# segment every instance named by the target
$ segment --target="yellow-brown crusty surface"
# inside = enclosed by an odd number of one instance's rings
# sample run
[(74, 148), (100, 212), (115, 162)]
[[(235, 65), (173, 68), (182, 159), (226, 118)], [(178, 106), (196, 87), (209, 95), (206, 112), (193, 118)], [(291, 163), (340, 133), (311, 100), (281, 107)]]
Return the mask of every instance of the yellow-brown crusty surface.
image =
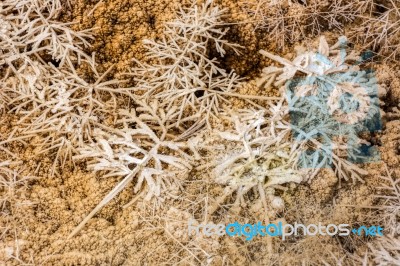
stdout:
[[(21, 175), (32, 172), (35, 176), (16, 184), (11, 190), (0, 189), (4, 213), (0, 217), (0, 228), (6, 228), (0, 247), (0, 265), (207, 265), (320, 265), (325, 262), (334, 265), (341, 261), (344, 265), (357, 264), (355, 258), (362, 257), (372, 239), (360, 237), (349, 238), (324, 236), (302, 237), (283, 241), (278, 238), (272, 238), (273, 250), (269, 249), (270, 239), (258, 237), (250, 241), (234, 237), (205, 237), (189, 238), (186, 234), (188, 217), (205, 215), (208, 210), (224, 192), (224, 186), (211, 181), (209, 168), (191, 170), (181, 189), (171, 188), (163, 203), (140, 200), (124, 208), (135, 196), (133, 192), (135, 181), (125, 189), (92, 218), (80, 232), (70, 240), (66, 238), (75, 227), (103, 198), (121, 179), (115, 178), (102, 178), (101, 172), (95, 174), (87, 170), (84, 163), (69, 164), (60, 175), (51, 175), (52, 159), (44, 154), (36, 155), (35, 141), (26, 145), (16, 144), (6, 146), (24, 160), (24, 166), (16, 165), (14, 169), (23, 169)], [(363, 165), (368, 172), (363, 183), (339, 180), (331, 169), (323, 169), (312, 182), (283, 188), (278, 193), (285, 202), (285, 209), (277, 215), (286, 222), (359, 225), (364, 224), (372, 225), (381, 222), (369, 207), (378, 204), (379, 200), (375, 197), (382, 183), (380, 176), (385, 175), (385, 163), (394, 177), (400, 179), (400, 114), (393, 111), (400, 102), (400, 68), (397, 61), (390, 59), (386, 61), (380, 60), (370, 65), (375, 69), (378, 82), (386, 87), (387, 95), (382, 101), (384, 129), (373, 137), (380, 152), (381, 161)], [(94, 38), (86, 52), (95, 54), (100, 74), (114, 65), (107, 79), (131, 79), (126, 73), (135, 65), (133, 58), (143, 62), (148, 61), (142, 41), (146, 39), (158, 39), (163, 37), (163, 23), (173, 20), (176, 9), (189, 5), (191, 1), (165, 0), (77, 0), (70, 1), (71, 7), (65, 9), (62, 20), (77, 22), (72, 26), (75, 30), (93, 28)], [(309, 46), (319, 40), (313, 36), (309, 27), (299, 27), (298, 38), (291, 39), (290, 34), (278, 40), (279, 35), (258, 27), (250, 10), (260, 2), (255, 0), (245, 1), (222, 0), (214, 2), (227, 10), (225, 20), (229, 25), (227, 40), (242, 45), (241, 56), (229, 51), (226, 57), (220, 59), (223, 69), (233, 70), (247, 80), (239, 92), (244, 94), (278, 96), (278, 90), (260, 91), (254, 81), (264, 67), (273, 62), (259, 55), (259, 50), (263, 49), (287, 58), (293, 59), (295, 55), (295, 46), (301, 44)], [(237, 221), (243, 223), (263, 220), (265, 216), (261, 203), (255, 197), (255, 193), (245, 196), (248, 203), (239, 210), (220, 208), (207, 218), (209, 222), (226, 223)], [(300, 19), (285, 21), (294, 27), (298, 23), (310, 23), (310, 17), (305, 16), (304, 1), (281, 1), (284, 15)], [(9, 114), (1, 113), (0, 137), (6, 136), (18, 120)], [(343, 32), (322, 25), (320, 30), (332, 44)], [(244, 108), (249, 106), (244, 100), (231, 99), (235, 108)], [(345, 22), (344, 33), (352, 31), (360, 22)], [(330, 1), (319, 1), (322, 9)], [(10, 255), (18, 252), (18, 259), (10, 259)], [(355, 43), (354, 47), (360, 49), (365, 43)], [(1, 161), (7, 157), (0, 151)], [(233, 197), (224, 203), (233, 204)], [(133, 85), (135, 80), (131, 80), (126, 84)], [(230, 143), (217, 143), (226, 146)]]

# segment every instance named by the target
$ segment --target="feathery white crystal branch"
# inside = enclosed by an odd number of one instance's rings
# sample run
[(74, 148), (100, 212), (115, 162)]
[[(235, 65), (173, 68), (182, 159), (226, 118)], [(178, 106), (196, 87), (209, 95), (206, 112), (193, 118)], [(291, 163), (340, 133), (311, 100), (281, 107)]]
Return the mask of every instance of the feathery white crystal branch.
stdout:
[[(102, 81), (104, 74), (92, 83), (87, 82), (76, 74), (75, 69), (71, 72), (64, 68), (59, 69), (51, 65), (42, 65), (35, 62), (30, 66), (19, 72), (17, 77), (9, 77), (4, 82), (5, 90), (10, 99), (8, 104), (13, 112), (21, 116), (17, 123), (22, 135), (28, 136), (36, 135), (41, 138), (37, 144), (40, 148), (40, 153), (55, 151), (56, 156), (52, 170), (53, 174), (58, 163), (62, 166), (76, 153), (76, 148), (91, 140), (93, 127), (102, 122), (103, 117), (115, 109), (115, 104), (109, 104), (103, 101), (107, 93), (111, 99), (107, 102), (115, 102), (116, 92), (111, 86), (118, 85), (119, 81)], [(97, 72), (93, 75), (96, 77)]]
[(41, 59), (44, 55), (48, 55), (62, 67), (66, 62), (71, 68), (77, 61), (79, 64), (82, 58), (90, 59), (82, 50), (89, 45), (88, 39), (92, 38), (90, 34), (90, 30), (79, 31), (75, 31), (70, 28), (70, 23), (62, 23), (56, 20), (63, 7), (60, 0), (49, 1), (41, 0), (28, 0), (18, 1), (6, 0), (2, 2), (0, 12), (0, 22), (3, 22), (0, 31), (0, 44), (2, 48), (0, 55), (0, 61), (9, 65), (11, 71), (14, 71), (30, 62), (29, 57), (34, 56)]
[[(361, 176), (366, 175), (365, 171), (349, 160), (343, 158), (343, 154), (350, 154), (356, 157), (358, 144), (367, 143), (359, 138), (356, 131), (363, 125), (357, 122), (367, 116), (369, 118), (380, 112), (378, 104), (372, 104), (370, 99), (374, 98), (380, 89), (375, 90), (374, 77), (362, 70), (358, 64), (352, 64), (360, 59), (355, 51), (347, 55), (345, 50), (346, 38), (341, 36), (338, 42), (330, 48), (324, 36), (321, 36), (318, 51), (307, 51), (299, 49), (299, 55), (292, 61), (276, 56), (265, 51), (259, 51), (265, 56), (283, 65), (283, 67), (277, 67), (271, 66), (263, 69), (263, 75), (259, 82), (259, 86), (263, 87), (272, 85), (280, 88), (282, 94), (286, 95), (291, 112), (304, 113), (304, 117), (297, 121), (291, 121), (293, 132), (297, 135), (296, 140), (304, 151), (308, 150), (310, 146), (321, 151), (324, 155), (320, 163), (317, 157), (312, 163), (314, 170), (309, 180), (312, 180), (324, 164), (330, 162), (333, 166), (337, 175), (346, 180), (350, 179), (362, 181)], [(340, 112), (339, 108), (332, 97), (338, 100), (337, 93), (348, 91), (359, 97), (362, 108), (358, 108), (355, 112), (347, 114)], [(329, 117), (335, 117), (335, 120), (329, 119), (321, 120), (317, 111), (311, 111), (310, 107), (317, 108), (326, 106)], [(296, 86), (295, 91), (291, 92), (288, 87), (288, 82), (295, 81), (297, 77), (301, 77), (305, 82)], [(339, 129), (333, 129), (338, 125), (329, 121), (340, 121), (345, 124), (354, 124), (354, 127), (348, 127), (339, 126)], [(321, 142), (320, 135), (325, 139), (329, 139), (329, 147)], [(351, 136), (354, 143), (344, 143), (346, 137)], [(325, 93), (331, 93), (326, 102), (318, 102), (325, 99)], [(348, 78), (349, 82), (343, 81), (340, 75)], [(366, 91), (363, 95), (359, 93), (361, 87)], [(300, 122), (307, 118), (308, 123)], [(339, 113), (345, 117), (336, 117)], [(337, 134), (344, 134), (334, 139)], [(308, 115), (303, 112), (306, 107)], [(304, 123), (299, 126), (294, 123)], [(313, 129), (312, 125), (319, 125)], [(367, 100), (364, 105), (363, 99)], [(299, 106), (304, 102), (304, 106)]]
[(177, 13), (178, 18), (174, 21), (166, 23), (163, 37), (159, 40), (145, 40), (144, 44), (148, 51), (146, 56), (153, 60), (151, 64), (137, 62), (138, 66), (132, 70), (137, 82), (135, 90), (144, 90), (146, 99), (156, 97), (167, 110), (175, 106), (180, 106), (176, 111), (176, 125), (179, 126), (183, 122), (183, 118), (195, 120), (204, 120), (208, 123), (210, 117), (215, 117), (222, 109), (222, 104), (229, 105), (228, 97), (236, 97), (250, 99), (268, 99), (268, 97), (245, 95), (241, 95), (235, 92), (239, 85), (240, 79), (233, 71), (229, 72), (219, 66), (218, 58), (211, 58), (213, 49), (222, 57), (226, 54), (226, 49), (230, 49), (237, 53), (240, 46), (229, 42), (224, 39), (228, 30), (222, 20), (225, 11), (213, 6), (213, 1), (207, 1), (200, 7), (194, 5), (187, 9), (182, 9)]
[(75, 147), (83, 143), (89, 137), (91, 124), (95, 121), (100, 109), (104, 108), (104, 104), (99, 101), (98, 93), (101, 88), (116, 84), (116, 82), (109, 82), (105, 85), (96, 83), (94, 89), (86, 83), (78, 75), (75, 69), (76, 65), (83, 63), (88, 64), (96, 74), (94, 59), (85, 54), (83, 48), (89, 46), (90, 30), (80, 31), (75, 31), (70, 28), (71, 23), (61, 23), (57, 19), (64, 6), (60, 0), (25, 0), (17, 1), (5, 0), (0, 3), (0, 48), (0, 109), (13, 113), (20, 117), (16, 127), (20, 135), (19, 139), (39, 136), (40, 153), (55, 150), (56, 154), (55, 163), (52, 171), (55, 172), (55, 167), (60, 161), (62, 166), (74, 152)]
[[(229, 189), (226, 193), (230, 194), (234, 191), (238, 191), (238, 196), (235, 203), (237, 206), (242, 200), (242, 196), (253, 188), (257, 188), (261, 196), (264, 197), (266, 188), (292, 182), (299, 183), (306, 179), (306, 171), (297, 168), (297, 161), (300, 151), (296, 145), (292, 145), (290, 138), (291, 129), (288, 123), (284, 121), (285, 111), (279, 104), (277, 105), (270, 104), (271, 107), (267, 116), (264, 111), (246, 110), (241, 110), (232, 117), (232, 121), (234, 125), (234, 130), (230, 131), (218, 132), (219, 137), (233, 143), (237, 143), (237, 147), (228, 152), (224, 150), (224, 154), (228, 153), (219, 160), (214, 170), (214, 174), (217, 182), (228, 185)], [(268, 194), (273, 197), (272, 192)], [(226, 198), (225, 194), (222, 198)]]
[(109, 193), (105, 197), (91, 212), (74, 230), (69, 237), (74, 235), (105, 205), (129, 184), (135, 177), (137, 181), (134, 192), (137, 193), (143, 188), (143, 183), (147, 183), (148, 191), (146, 198), (148, 200), (154, 196), (160, 196), (163, 181), (156, 176), (163, 176), (168, 179), (168, 175), (184, 175), (191, 167), (192, 157), (185, 150), (185, 148), (191, 149), (185, 142), (175, 142), (171, 140), (165, 125), (168, 122), (171, 112), (165, 113), (155, 100), (150, 106), (145, 103), (138, 101), (139, 107), (135, 111), (119, 110), (118, 117), (113, 127), (102, 126), (93, 133), (96, 138), (96, 142), (78, 149), (81, 154), (74, 157), (75, 160), (84, 159), (89, 159), (88, 166), (95, 171), (104, 171), (109, 172), (104, 177), (117, 176), (124, 176), (123, 180)]

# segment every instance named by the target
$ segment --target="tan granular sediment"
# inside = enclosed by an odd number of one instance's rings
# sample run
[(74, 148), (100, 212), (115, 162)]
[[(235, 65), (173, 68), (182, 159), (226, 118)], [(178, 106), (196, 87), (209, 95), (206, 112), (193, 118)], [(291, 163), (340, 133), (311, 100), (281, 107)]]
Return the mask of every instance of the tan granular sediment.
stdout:
[[(238, 238), (223, 237), (216, 239), (200, 239), (189, 243), (178, 234), (166, 230), (166, 228), (185, 228), (186, 213), (201, 215), (210, 204), (223, 193), (223, 187), (212, 183), (207, 169), (201, 172), (192, 172), (179, 199), (167, 199), (160, 207), (144, 202), (139, 202), (125, 209), (121, 207), (134, 197), (132, 184), (113, 200), (91, 220), (77, 236), (69, 240), (65, 239), (73, 229), (119, 180), (107, 179), (86, 171), (84, 165), (66, 168), (61, 176), (51, 176), (49, 170), (53, 162), (45, 155), (31, 159), (35, 150), (32, 145), (9, 146), (25, 160), (24, 165), (31, 170), (39, 169), (37, 173), (38, 180), (30, 182), (27, 189), (19, 190), (13, 206), (17, 206), (13, 223), (4, 216), (0, 217), (1, 227), (7, 225), (18, 231), (17, 236), (21, 241), (15, 243), (13, 234), (7, 235), (5, 243), (0, 245), (0, 261), (12, 265), (19, 265), (23, 262), (32, 264), (55, 265), (135, 265), (178, 264), (201, 264), (193, 255), (216, 266), (225, 263), (241, 265), (266, 265), (278, 262), (288, 265), (293, 265), (301, 260), (321, 264), (323, 259), (334, 264), (330, 251), (339, 258), (347, 254), (361, 254), (365, 249), (365, 239), (348, 239), (325, 237), (310, 237), (295, 241), (283, 242), (274, 238), (274, 254), (267, 254), (267, 242), (265, 238), (258, 238), (250, 243)], [(148, 1), (126, 0), (103, 1), (88, 15), (95, 5), (95, 1), (77, 0), (66, 17), (79, 22), (74, 27), (81, 29), (94, 28), (95, 39), (88, 53), (95, 52), (100, 73), (115, 64), (110, 77), (123, 78), (133, 64), (132, 58), (146, 60), (142, 40), (146, 38), (154, 39), (162, 36), (164, 22), (171, 20), (177, 7), (186, 5), (188, 1), (152, 0)], [(375, 222), (368, 209), (353, 207), (375, 204), (373, 196), (381, 182), (379, 176), (384, 174), (381, 162), (364, 165), (369, 172), (363, 185), (343, 181), (339, 190), (337, 177), (327, 168), (309, 184), (291, 187), (280, 193), (287, 205), (281, 216), (288, 222), (317, 223), (344, 223)], [(252, 24), (246, 23), (250, 18), (246, 11), (247, 2), (222, 0), (220, 5), (229, 9), (226, 21), (239, 23), (231, 26), (229, 39), (244, 46), (241, 56), (229, 53), (223, 60), (224, 68), (233, 70), (245, 77), (254, 78), (269, 61), (259, 56), (258, 49), (273, 50), (278, 46), (256, 30)], [(400, 146), (400, 120), (386, 122), (383, 132), (379, 134), (381, 159), (399, 176)], [(385, 83), (388, 92), (385, 104), (394, 106), (400, 101), (400, 73), (397, 64), (389, 62), (377, 66), (378, 81)], [(239, 214), (220, 208), (212, 218), (218, 223), (222, 217), (226, 222), (258, 220), (263, 213), (261, 210), (247, 205)], [(252, 81), (239, 92), (253, 94), (276, 95), (277, 91), (260, 92)], [(11, 249), (15, 250), (18, 243), (21, 262), (10, 259), (6, 253)], [(243, 102), (233, 100), (237, 108), (245, 107)], [(2, 134), (10, 129), (5, 123), (0, 128)], [(0, 121), (13, 121), (12, 117), (4, 115)], [(175, 212), (171, 207), (187, 212), (182, 214)], [(170, 221), (181, 221), (180, 227)], [(286, 51), (294, 51), (289, 45)], [(34, 205), (21, 204), (28, 201)]]

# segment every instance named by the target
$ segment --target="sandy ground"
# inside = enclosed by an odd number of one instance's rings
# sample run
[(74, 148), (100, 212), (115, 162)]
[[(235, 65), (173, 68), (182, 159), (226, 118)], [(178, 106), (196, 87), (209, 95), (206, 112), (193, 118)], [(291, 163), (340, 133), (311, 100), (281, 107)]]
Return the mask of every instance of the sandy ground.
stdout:
[[(186, 265), (200, 264), (223, 265), (294, 265), (303, 262), (307, 265), (319, 265), (324, 261), (334, 266), (341, 260), (350, 265), (353, 257), (364, 253), (370, 238), (360, 237), (300, 237), (283, 242), (274, 238), (272, 252), (268, 252), (268, 244), (266, 238), (257, 238), (249, 243), (239, 238), (189, 238), (186, 233), (187, 219), (192, 216), (200, 218), (223, 192), (224, 186), (214, 183), (208, 170), (191, 172), (188, 179), (179, 181), (182, 187), (177, 197), (166, 197), (164, 202), (147, 202), (140, 200), (128, 207), (122, 208), (136, 196), (132, 192), (134, 184), (130, 185), (95, 216), (78, 235), (71, 239), (65, 239), (73, 229), (119, 180), (105, 179), (86, 170), (85, 164), (70, 165), (58, 176), (50, 176), (52, 160), (46, 156), (35, 156), (34, 142), (8, 147), (25, 159), (23, 167), (15, 167), (35, 173), (35, 177), (16, 187), (8, 206), (13, 216), (0, 220), (2, 228), (9, 228), (1, 245), (4, 251), (0, 256), (0, 264), (11, 265), (31, 264), (52, 265), (167, 265), (177, 264)], [(361, 207), (378, 204), (378, 200), (374, 197), (381, 182), (380, 175), (384, 175), (384, 162), (400, 178), (400, 119), (386, 116), (383, 131), (374, 137), (381, 154), (381, 162), (363, 165), (369, 171), (364, 183), (340, 182), (328, 168), (319, 174), (311, 183), (287, 187), (281, 194), (286, 203), (285, 210), (276, 216), (285, 218), (286, 222), (319, 223), (377, 224), (380, 220), (371, 209)], [(188, 2), (156, 0), (145, 1), (129, 0), (110, 0), (98, 5), (91, 14), (87, 15), (95, 6), (94, 1), (79, 0), (64, 15), (64, 19), (78, 21), (77, 28), (96, 28), (93, 46), (88, 52), (95, 52), (101, 72), (116, 64), (109, 78), (125, 78), (125, 74), (133, 63), (130, 58), (144, 59), (144, 50), (141, 41), (145, 38), (156, 38), (162, 36), (163, 22), (171, 20), (176, 6)], [(249, 79), (256, 78), (263, 66), (270, 62), (259, 55), (258, 50), (263, 49), (286, 55), (294, 50), (290, 44), (281, 49), (253, 25), (245, 22), (250, 19), (244, 3), (224, 0), (219, 4), (230, 9), (226, 20), (240, 23), (231, 27), (229, 40), (245, 46), (242, 57), (230, 53), (223, 61), (224, 67), (230, 69)], [(386, 85), (387, 93), (383, 109), (388, 113), (400, 100), (400, 75), (398, 64), (389, 61), (373, 63), (379, 82)], [(265, 214), (251, 192), (247, 197), (249, 205), (239, 210), (233, 210), (228, 207), (234, 199), (227, 199), (223, 208), (219, 208), (208, 218), (216, 223), (223, 221), (235, 221), (252, 222), (262, 220)], [(15, 122), (14, 118), (3, 114), (1, 118), (0, 134), (8, 133)], [(18, 259), (11, 259), (6, 253), (11, 251), (18, 255)], [(339, 34), (334, 32), (326, 34), (328, 38), (335, 39)], [(171, 195), (178, 192), (171, 188)]]

